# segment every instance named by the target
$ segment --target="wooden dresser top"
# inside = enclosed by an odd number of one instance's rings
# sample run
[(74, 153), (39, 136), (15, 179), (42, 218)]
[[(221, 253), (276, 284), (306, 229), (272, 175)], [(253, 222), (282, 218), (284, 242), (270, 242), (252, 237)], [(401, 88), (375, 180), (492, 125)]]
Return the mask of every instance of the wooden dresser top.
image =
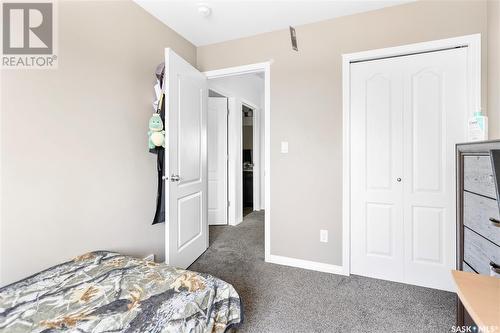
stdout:
[(476, 324), (481, 327), (493, 327), (500, 328), (500, 278), (453, 270), (452, 275), (457, 287), (457, 293), (461, 301)]

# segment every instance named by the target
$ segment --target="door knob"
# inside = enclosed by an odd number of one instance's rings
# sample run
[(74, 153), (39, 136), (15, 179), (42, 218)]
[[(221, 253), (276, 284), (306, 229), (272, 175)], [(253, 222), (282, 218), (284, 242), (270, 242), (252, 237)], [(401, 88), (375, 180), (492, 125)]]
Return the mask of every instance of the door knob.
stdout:
[(181, 176), (177, 175), (172, 174), (170, 178), (170, 179), (172, 182), (176, 182), (180, 181), (180, 177)]
[(397, 178), (397, 182), (401, 182), (403, 180), (401, 178)]

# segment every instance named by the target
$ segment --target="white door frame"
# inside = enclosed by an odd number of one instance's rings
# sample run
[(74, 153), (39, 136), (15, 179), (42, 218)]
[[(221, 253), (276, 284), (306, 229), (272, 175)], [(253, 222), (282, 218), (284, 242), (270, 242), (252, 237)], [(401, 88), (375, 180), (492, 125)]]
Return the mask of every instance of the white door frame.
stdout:
[(344, 275), (350, 275), (350, 210), (351, 206), (350, 197), (350, 95), (350, 64), (356, 62), (430, 52), (459, 47), (468, 47), (467, 62), (467, 80), (469, 85), (468, 90), (468, 111), (472, 116), (473, 112), (481, 110), (481, 34), (474, 34), (465, 36), (419, 43), (347, 54), (342, 54), (343, 92), (343, 187), (342, 228), (343, 232), (342, 237), (342, 245), (343, 250), (342, 261), (342, 269)]
[(264, 173), (265, 181), (265, 192), (264, 190), (265, 199), (265, 261), (268, 262), (270, 257), (270, 222), (271, 224), (270, 214), (271, 210), (270, 205), (270, 113), (271, 109), (270, 98), (270, 71), (271, 61), (265, 62), (213, 70), (204, 72), (208, 79), (212, 79), (225, 77), (239, 75), (263, 72), (265, 76), (264, 81), (264, 109), (263, 111), (265, 123), (264, 133), (265, 161), (264, 170), (260, 171)]

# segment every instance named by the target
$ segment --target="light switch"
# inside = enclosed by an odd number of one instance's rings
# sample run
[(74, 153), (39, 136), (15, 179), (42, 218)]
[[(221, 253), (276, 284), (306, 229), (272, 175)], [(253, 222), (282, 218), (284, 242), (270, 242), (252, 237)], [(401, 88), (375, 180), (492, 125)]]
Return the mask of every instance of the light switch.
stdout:
[(288, 153), (288, 142), (286, 141), (282, 141), (281, 144), (281, 153)]
[(320, 230), (320, 242), (322, 242), (327, 243), (328, 241), (328, 230)]

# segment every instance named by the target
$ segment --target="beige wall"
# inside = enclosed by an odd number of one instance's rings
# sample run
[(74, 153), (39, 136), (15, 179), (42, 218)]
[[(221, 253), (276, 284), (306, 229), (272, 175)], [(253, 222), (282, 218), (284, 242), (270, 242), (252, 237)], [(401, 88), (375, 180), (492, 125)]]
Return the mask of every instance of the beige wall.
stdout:
[[(342, 200), (342, 103), (341, 54), (476, 33), (487, 34), (487, 4), (481, 1), (450, 2), (420, 1), (413, 3), (297, 27), (299, 53), (291, 50), (288, 29), (242, 39), (201, 47), (197, 51), (197, 63), (200, 70), (208, 70), (270, 60), (274, 60), (271, 70), (271, 254), (279, 255), (331, 264), (342, 264), (341, 214)], [(329, 229), (329, 243), (319, 243), (319, 229)], [(285, 155), (279, 153), (280, 141), (289, 141), (289, 153)], [(486, 66), (483, 66), (483, 106), (486, 101)], [(483, 38), (483, 63), (486, 64), (486, 39)]]
[(488, 13), (487, 21), (488, 25), (488, 103), (487, 112), (489, 116), (489, 132), (490, 138), (500, 139), (500, 0), (489, 0), (487, 9)]
[(87, 251), (99, 249), (115, 250), (134, 255), (156, 254), (162, 258), (164, 251), (164, 225), (149, 225), (154, 213), (156, 188), (155, 157), (147, 152), (147, 123), (151, 113), (153, 75), (156, 65), (163, 61), (164, 47), (171, 47), (184, 58), (194, 64), (196, 60), (196, 48), (131, 1), (109, 2), (60, 2), (59, 7), (59, 68), (55, 70), (2, 71), (1, 128), (2, 178), (1, 197), (1, 282), (5, 284)]

